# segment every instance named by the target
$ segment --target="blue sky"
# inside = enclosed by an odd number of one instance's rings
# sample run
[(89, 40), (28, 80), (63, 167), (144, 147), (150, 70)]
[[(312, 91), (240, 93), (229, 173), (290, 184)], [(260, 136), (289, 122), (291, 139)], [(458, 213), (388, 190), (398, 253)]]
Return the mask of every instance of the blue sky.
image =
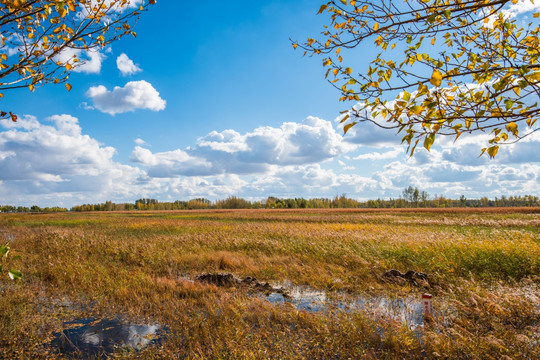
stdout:
[[(477, 157), (481, 148), (479, 136), (454, 143), (443, 141), (429, 153), (421, 150), (412, 158), (407, 157), (398, 137), (370, 126), (355, 127), (345, 137), (335, 118), (352, 104), (338, 103), (339, 93), (325, 81), (321, 58), (302, 57), (302, 52), (293, 50), (289, 38), (300, 40), (320, 32), (326, 18), (316, 15), (320, 4), (313, 1), (232, 1), (181, 2), (161, 0), (142, 16), (136, 27), (137, 38), (126, 37), (102, 51), (69, 79), (74, 88), (68, 93), (62, 85), (48, 85), (35, 91), (15, 90), (6, 93), (1, 107), (15, 110), (20, 116), (18, 123), (0, 123), (0, 204), (69, 206), (110, 200), (121, 202), (150, 197), (165, 201), (202, 197), (218, 199), (233, 195), (254, 199), (269, 197), (330, 197), (343, 194), (358, 199), (398, 197), (408, 185), (417, 186), (433, 195), (438, 194), (456, 198), (463, 194), (471, 198), (485, 196), (540, 194), (540, 156), (537, 150), (540, 139), (536, 136), (504, 150), (496, 160)], [(347, 54), (358, 68), (366, 67), (376, 50), (367, 46)]]

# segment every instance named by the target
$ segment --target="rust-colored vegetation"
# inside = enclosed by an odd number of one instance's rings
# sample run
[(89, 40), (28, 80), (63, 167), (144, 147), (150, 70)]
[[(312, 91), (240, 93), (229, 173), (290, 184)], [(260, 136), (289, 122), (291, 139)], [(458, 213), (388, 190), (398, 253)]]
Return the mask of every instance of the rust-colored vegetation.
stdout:
[[(308, 359), (449, 358), (534, 358), (540, 351), (540, 208), (520, 208), (516, 209), (388, 210), (243, 210), (34, 214), (1, 214), (0, 229), (14, 239), (10, 245), (12, 255), (20, 255), (9, 264), (23, 273), (23, 280), (12, 281), (6, 276), (0, 280), (0, 358), (14, 359), (64, 357), (49, 343), (71, 320), (86, 318), (120, 318), (142, 323), (159, 323), (168, 329), (164, 339), (139, 351), (122, 349), (118, 354), (129, 358), (205, 358)], [(205, 273), (230, 273), (240, 278), (252, 277), (293, 292), (298, 287), (325, 294), (328, 299), (346, 298), (353, 306), (330, 305), (320, 308), (301, 308), (293, 301), (270, 302), (267, 295), (242, 286), (229, 286), (197, 281), (197, 276)], [(412, 323), (393, 315), (387, 304), (400, 304), (401, 298), (414, 303), (425, 291), (434, 295), (435, 316), (432, 321)], [(427, 273), (427, 280), (409, 281), (382, 275), (389, 269)], [(369, 307), (377, 298), (379, 309)]]

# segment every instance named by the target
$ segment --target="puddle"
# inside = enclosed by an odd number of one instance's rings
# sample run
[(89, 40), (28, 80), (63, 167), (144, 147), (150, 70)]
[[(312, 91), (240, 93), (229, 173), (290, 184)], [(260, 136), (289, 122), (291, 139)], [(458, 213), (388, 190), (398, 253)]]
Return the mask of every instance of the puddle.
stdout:
[(160, 344), (164, 334), (168, 330), (164, 327), (157, 324), (144, 324), (142, 325), (123, 322), (117, 319), (105, 319), (97, 321), (93, 318), (81, 319), (64, 323), (65, 329), (61, 332), (53, 334), (55, 338), (50, 344), (53, 349), (63, 354), (85, 359), (94, 358), (106, 358), (118, 351), (138, 351), (151, 344)]
[(324, 291), (319, 291), (306, 287), (295, 287), (285, 286), (288, 296), (284, 296), (280, 293), (272, 293), (265, 297), (271, 303), (278, 304), (289, 303), (299, 310), (318, 312), (319, 311), (363, 311), (372, 316), (399, 321), (413, 329), (422, 326), (424, 322), (424, 313), (421, 299), (411, 297), (397, 298), (393, 298), (382, 296), (357, 296), (341, 293), (331, 293), (330, 295)]
[[(274, 304), (290, 304), (299, 310), (315, 312), (326, 311), (343, 311), (347, 312), (360, 311), (377, 318), (399, 321), (413, 330), (422, 327), (424, 323), (424, 312), (420, 293), (418, 298), (409, 297), (367, 296), (354, 295), (338, 292), (319, 291), (309, 287), (296, 286), (287, 281), (279, 283), (273, 286), (266, 282), (261, 282), (252, 277), (240, 278), (228, 273), (206, 273), (195, 277), (194, 281), (213, 284), (222, 287), (240, 286), (255, 292), (258, 296), (265, 299)], [(402, 279), (410, 282), (422, 281), (429, 285), (427, 279), (428, 275), (410, 270), (406, 273), (402, 273), (396, 270), (391, 270), (385, 273), (385, 277)], [(443, 316), (442, 311), (436, 312), (435, 316)]]

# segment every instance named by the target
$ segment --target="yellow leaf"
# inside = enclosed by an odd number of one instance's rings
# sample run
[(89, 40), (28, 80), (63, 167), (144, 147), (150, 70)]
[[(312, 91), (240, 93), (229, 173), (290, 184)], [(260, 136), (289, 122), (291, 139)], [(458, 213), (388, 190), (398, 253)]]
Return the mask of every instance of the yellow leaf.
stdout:
[(489, 154), (490, 158), (494, 158), (498, 152), (499, 148), (499, 146), (493, 146), (488, 148), (487, 147), (488, 156)]
[(72, 87), (73, 86), (68, 83), (66, 83), (65, 86), (68, 91), (71, 91)]
[(318, 13), (319, 14), (323, 12), (328, 6), (326, 5), (322, 5), (319, 10)]
[(28, 87), (29, 87), (30, 91), (32, 91), (33, 93), (34, 89), (34, 87), (31, 83)]
[(521, 89), (518, 87), (514, 87), (513, 90), (515, 93), (515, 94), (519, 96), (520, 92)]
[(378, 22), (374, 24), (373, 29), (375, 31), (377, 31), (379, 28), (379, 23)]
[(436, 69), (434, 69), (432, 75), (430, 79), (430, 82), (433, 86), (438, 87), (441, 85), (442, 81), (442, 74)]
[(76, 10), (74, 5), (71, 1), (70, 3), (69, 1), (68, 6), (70, 10), (70, 11), (75, 12)]
[(298, 45), (296, 44), (298, 43), (293, 43), (293, 45), (292, 45), (294, 49), (296, 49)]
[(354, 123), (350, 123), (344, 126), (344, 134), (346, 134), (350, 128), (354, 126), (355, 124), (356, 126), (356, 122), (352, 122)]
[(536, 72), (527, 76), (527, 78), (535, 81), (540, 81), (540, 71), (539, 71), (537, 72)]
[(72, 65), (68, 63), (66, 63), (65, 67), (69, 72), (72, 68)]
[(517, 137), (518, 135), (518, 126), (515, 122), (511, 122), (506, 125), (506, 127), (507, 131), (511, 132), (513, 135)]

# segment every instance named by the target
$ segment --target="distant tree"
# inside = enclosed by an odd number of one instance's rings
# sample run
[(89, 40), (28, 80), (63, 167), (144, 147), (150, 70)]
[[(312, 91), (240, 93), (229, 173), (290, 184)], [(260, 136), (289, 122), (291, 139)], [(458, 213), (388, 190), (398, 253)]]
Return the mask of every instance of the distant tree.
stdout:
[(188, 201), (187, 206), (188, 209), (209, 209), (211, 205), (211, 201), (207, 199), (203, 198), (197, 198)]
[(420, 198), (421, 203), (422, 201), (422, 206), (424, 206), (425, 207), (429, 198), (429, 194), (425, 191), (421, 191), (419, 196)]
[[(513, 17), (509, 7), (517, 4), (519, 0), (413, 0), (403, 1), (389, 0), (369, 1), (342, 0), (325, 2), (318, 12), (329, 15), (329, 24), (324, 29), (320, 38), (309, 38), (303, 43), (293, 42), (293, 47), (303, 49), (305, 54), (323, 57), (323, 65), (329, 68), (326, 75), (341, 93), (340, 101), (353, 101), (357, 103), (342, 120), (345, 132), (358, 123), (368, 121), (386, 129), (394, 129), (403, 133), (402, 143), (408, 143), (408, 152), (412, 155), (420, 140), (429, 151), (437, 136), (451, 136), (457, 139), (464, 134), (487, 132), (491, 133), (489, 143), (481, 150), (493, 158), (498, 153), (499, 144), (518, 141), (540, 128), (535, 124), (540, 112), (540, 66), (538, 62), (540, 47), (538, 20), (540, 13), (536, 12), (527, 24)], [(367, 69), (359, 69), (344, 61), (348, 49), (356, 48), (360, 51), (374, 43), (380, 50)], [(521, 5), (525, 7), (534, 0), (522, 0)]]
[(224, 200), (220, 200), (216, 201), (215, 207), (219, 209), (246, 209), (251, 208), (251, 203), (245, 199), (233, 196), (231, 196)]
[[(100, 49), (127, 34), (136, 35), (131, 29), (139, 14), (151, 4), (156, 4), (154, 0), (0, 0), (0, 98), (4, 96), (5, 91), (17, 88), (28, 88), (31, 92), (38, 86), (50, 83), (62, 83), (66, 82), (71, 71), (85, 63), (85, 57), (80, 55), (83, 51)], [(0, 117), (17, 121), (17, 116), (11, 111), (0, 109)], [(66, 83), (67, 90), (71, 90), (71, 85)]]

